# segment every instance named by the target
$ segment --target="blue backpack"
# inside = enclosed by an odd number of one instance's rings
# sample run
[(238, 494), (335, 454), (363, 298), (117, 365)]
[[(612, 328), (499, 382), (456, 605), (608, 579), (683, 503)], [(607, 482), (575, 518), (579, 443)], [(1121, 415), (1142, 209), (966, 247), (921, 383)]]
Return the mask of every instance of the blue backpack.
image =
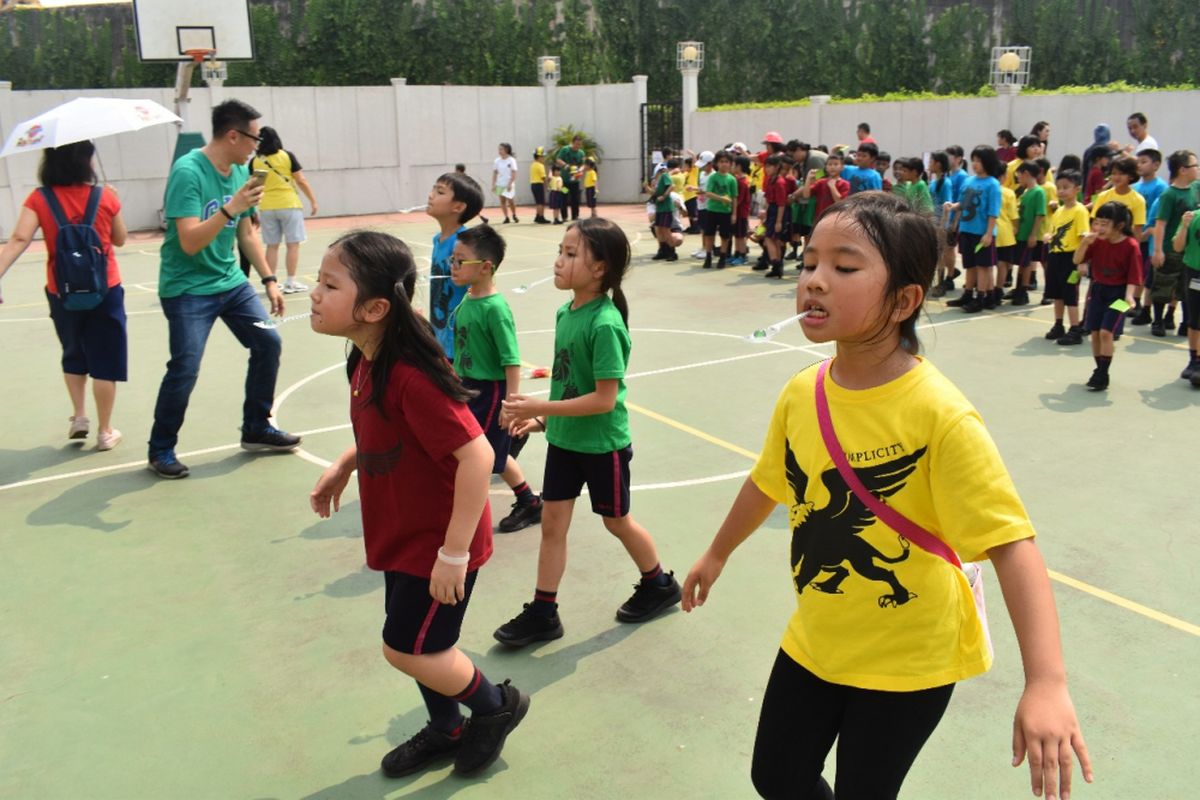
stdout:
[(108, 264), (102, 241), (94, 225), (102, 193), (101, 186), (92, 187), (84, 215), (79, 223), (70, 222), (52, 189), (44, 186), (40, 190), (58, 227), (55, 243), (55, 257), (54, 272), (56, 293), (66, 310), (84, 311), (96, 308), (103, 302), (108, 290)]

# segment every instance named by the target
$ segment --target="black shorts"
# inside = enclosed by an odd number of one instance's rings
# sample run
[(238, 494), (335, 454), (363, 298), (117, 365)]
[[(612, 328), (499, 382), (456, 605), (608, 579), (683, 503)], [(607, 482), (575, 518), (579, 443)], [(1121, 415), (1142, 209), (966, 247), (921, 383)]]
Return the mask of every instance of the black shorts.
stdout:
[(590, 209), (596, 208), (596, 187), (587, 187), (585, 191), (586, 197), (586, 206)]
[(1124, 313), (1111, 308), (1111, 304), (1118, 300), (1124, 300), (1126, 292), (1126, 285), (1106, 285), (1092, 281), (1087, 297), (1085, 317), (1085, 327), (1090, 331), (1107, 330), (1115, 336), (1122, 334), (1125, 317)]
[(655, 217), (654, 226), (658, 228), (665, 228), (670, 229), (674, 223), (674, 214), (670, 211), (655, 211)]
[(1025, 241), (1017, 242), (1015, 263), (1024, 268), (1035, 262), (1045, 263), (1045, 244), (1039, 241), (1032, 248)]
[(554, 209), (560, 209), (564, 207), (563, 198), (563, 194), (560, 192), (551, 190), (549, 194), (548, 203), (549, 208)]
[(735, 238), (744, 239), (748, 237), (749, 233), (749, 221), (747, 216), (740, 216), (734, 224), (734, 234)]
[(545, 205), (545, 185), (541, 183), (531, 183), (530, 187), (533, 197), (535, 205)]
[(704, 236), (711, 237), (719, 232), (723, 240), (732, 237), (732, 229), (731, 212), (719, 212), (711, 211), (706, 214), (704, 226), (702, 231)]
[(1188, 329), (1194, 331), (1200, 331), (1200, 271), (1187, 268), (1184, 273), (1185, 280), (1184, 301), (1184, 311), (1186, 312)]
[(63, 373), (77, 375), (90, 375), (93, 379), (111, 381), (126, 381), (128, 351), (123, 287), (119, 285), (110, 288), (99, 306), (88, 311), (74, 311), (65, 309), (57, 295), (46, 291), (51, 317), (63, 351), (61, 363)]
[(499, 423), (501, 404), (506, 395), (506, 381), (487, 381), (462, 377), (461, 382), (468, 388), (479, 393), (468, 402), (468, 407), (478, 423), (494, 453), (493, 474), (499, 474), (505, 469), (512, 442), (511, 436)]
[(630, 513), (630, 473), (629, 464), (632, 458), (632, 447), (628, 446), (620, 450), (597, 454), (582, 453), (547, 444), (542, 495), (544, 501), (572, 500), (580, 496), (583, 485), (587, 485), (593, 512), (605, 517), (622, 518)]
[(965, 232), (959, 232), (958, 247), (964, 269), (991, 267), (996, 265), (996, 249), (994, 239), (991, 246), (975, 251), (982, 239), (982, 235)]
[[(1079, 294), (1079, 286), (1078, 267), (1073, 263), (1074, 252), (1049, 253), (1045, 265), (1045, 284), (1044, 297), (1056, 300), (1063, 300), (1066, 306), (1073, 307), (1078, 306)], [(1073, 272), (1077, 278), (1073, 284), (1068, 281)]]
[(1018, 248), (1016, 244), (1000, 247), (996, 247), (996, 253), (997, 263), (1005, 263), (1012, 264), (1017, 263), (1018, 253)]
[[(787, 208), (770, 204), (767, 208), (765, 226), (766, 224), (766, 237), (774, 239), (786, 241), (789, 236), (789, 225), (787, 219)], [(781, 225), (780, 230), (776, 231), (775, 227), (777, 220), (781, 220)]]
[(462, 623), (477, 575), (477, 570), (466, 573), (464, 599), (453, 605), (440, 604), (430, 596), (430, 579), (398, 572), (385, 572), (385, 608), (386, 616), (381, 636), (387, 646), (398, 652), (415, 655), (440, 652), (453, 647), (458, 640)]

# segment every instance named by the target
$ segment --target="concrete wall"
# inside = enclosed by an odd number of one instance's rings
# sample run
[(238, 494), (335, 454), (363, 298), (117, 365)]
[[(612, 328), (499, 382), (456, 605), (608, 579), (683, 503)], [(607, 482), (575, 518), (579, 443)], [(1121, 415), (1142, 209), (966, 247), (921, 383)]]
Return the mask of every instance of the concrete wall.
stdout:
[[(640, 190), (640, 103), (645, 101), (645, 78), (636, 78), (634, 83), (576, 87), (499, 87), (409, 86), (400, 78), (387, 87), (224, 87), (192, 89), (187, 118), (208, 139), (211, 106), (228, 98), (242, 99), (263, 113), (262, 124), (277, 128), (287, 149), (294, 152), (316, 192), (322, 216), (387, 212), (423, 203), (435, 178), (461, 161), (486, 190), (499, 141), (512, 143), (519, 166), (517, 203), (532, 203), (528, 182), (529, 159), (535, 147), (549, 145), (553, 129), (568, 123), (591, 134), (605, 150), (600, 177), (601, 195), (610, 202), (636, 201)], [(105, 176), (121, 195), (126, 223), (134, 230), (156, 227), (176, 135), (173, 125), (96, 140)], [(150, 98), (172, 109), (173, 90), (12, 91), (10, 84), (0, 82), (0, 132), (5, 136), (20, 122), (80, 95)], [(0, 159), (0, 240), (6, 237), (26, 196), (36, 187), (37, 153)], [(496, 205), (496, 197), (487, 191), (487, 205)]]
[(696, 111), (691, 114), (689, 147), (697, 152), (741, 140), (754, 148), (767, 130), (779, 131), (785, 140), (792, 138), (830, 145), (856, 143), (856, 124), (868, 121), (880, 146), (894, 156), (912, 156), (958, 143), (968, 151), (977, 144), (995, 145), (995, 132), (1006, 127), (1019, 136), (1028, 132), (1038, 120), (1051, 122), (1049, 157), (1055, 163), (1066, 153), (1080, 154), (1093, 140), (1093, 129), (1097, 123), (1108, 123), (1117, 142), (1129, 142), (1124, 122), (1130, 113), (1141, 110), (1150, 120), (1150, 130), (1166, 155), (1175, 150), (1200, 146), (1191, 118), (1200, 100), (1200, 91), (1071, 95), (1039, 95), (970, 99), (823, 105), (732, 111)]

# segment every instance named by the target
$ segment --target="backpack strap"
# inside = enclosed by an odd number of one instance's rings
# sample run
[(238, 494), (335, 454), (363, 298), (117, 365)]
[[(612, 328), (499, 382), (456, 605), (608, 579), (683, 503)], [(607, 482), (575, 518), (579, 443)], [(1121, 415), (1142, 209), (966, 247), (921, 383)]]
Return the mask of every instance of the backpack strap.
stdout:
[(80, 224), (90, 227), (94, 227), (94, 225), (102, 195), (102, 187), (98, 185), (93, 185), (90, 190), (89, 199), (83, 217)]
[(64, 210), (51, 186), (46, 185), (39, 188), (55, 221), (56, 225), (59, 229), (71, 224), (67, 218)]
[(953, 549), (936, 536), (887, 505), (867, 489), (850, 466), (841, 447), (833, 426), (824, 384), (830, 361), (826, 360), (819, 365), (816, 381), (816, 404), (818, 421), (823, 441), (839, 473), (858, 500), (871, 510), (880, 521), (922, 549), (943, 559), (957, 568), (962, 569), (962, 563)]

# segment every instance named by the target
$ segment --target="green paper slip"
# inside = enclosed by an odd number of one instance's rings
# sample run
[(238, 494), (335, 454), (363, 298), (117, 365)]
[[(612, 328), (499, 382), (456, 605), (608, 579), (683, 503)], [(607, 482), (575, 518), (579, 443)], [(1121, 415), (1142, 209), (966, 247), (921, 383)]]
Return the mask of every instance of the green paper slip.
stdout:
[(1066, 282), (1070, 285), (1074, 285), (1080, 283), (1080, 274), (1078, 270), (1074, 270), (1067, 276)]
[(1109, 308), (1118, 312), (1123, 313), (1129, 310), (1131, 306), (1124, 299), (1119, 299), (1110, 304)]

